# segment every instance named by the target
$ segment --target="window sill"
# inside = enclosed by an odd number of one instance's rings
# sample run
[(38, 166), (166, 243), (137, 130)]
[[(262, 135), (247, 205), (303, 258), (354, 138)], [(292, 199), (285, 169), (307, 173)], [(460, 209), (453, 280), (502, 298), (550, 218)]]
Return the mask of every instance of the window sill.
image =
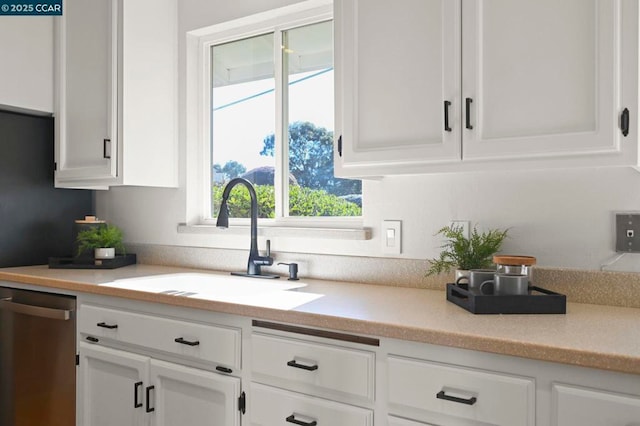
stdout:
[[(258, 235), (268, 237), (316, 238), (350, 240), (371, 240), (371, 228), (332, 228), (277, 226), (264, 226), (260, 225), (258, 228)], [(242, 235), (249, 234), (250, 230), (250, 225), (232, 225), (227, 229), (220, 229), (213, 225), (204, 224), (202, 225), (195, 225), (179, 224), (177, 229), (178, 233), (186, 234), (237, 235)]]

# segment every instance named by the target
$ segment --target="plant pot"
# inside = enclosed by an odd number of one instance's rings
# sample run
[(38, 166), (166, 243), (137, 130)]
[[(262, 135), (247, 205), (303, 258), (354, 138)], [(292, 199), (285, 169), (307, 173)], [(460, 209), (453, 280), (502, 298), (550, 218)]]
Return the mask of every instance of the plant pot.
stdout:
[(94, 251), (94, 258), (97, 259), (111, 259), (115, 258), (115, 248), (96, 248)]

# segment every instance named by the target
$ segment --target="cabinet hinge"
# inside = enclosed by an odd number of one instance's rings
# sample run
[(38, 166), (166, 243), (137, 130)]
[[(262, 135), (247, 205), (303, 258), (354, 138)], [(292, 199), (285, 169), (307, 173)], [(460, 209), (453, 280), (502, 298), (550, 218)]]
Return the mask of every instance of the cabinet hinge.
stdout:
[(239, 411), (243, 414), (245, 414), (246, 410), (246, 396), (245, 392), (242, 392), (238, 400), (238, 407)]
[(76, 354), (75, 359), (76, 366), (79, 366), (80, 358), (79, 354)]
[(629, 132), (629, 110), (625, 107), (620, 118), (620, 126), (623, 137), (627, 137)]
[(337, 145), (338, 145), (338, 153), (341, 158), (342, 156), (342, 135), (340, 135)]

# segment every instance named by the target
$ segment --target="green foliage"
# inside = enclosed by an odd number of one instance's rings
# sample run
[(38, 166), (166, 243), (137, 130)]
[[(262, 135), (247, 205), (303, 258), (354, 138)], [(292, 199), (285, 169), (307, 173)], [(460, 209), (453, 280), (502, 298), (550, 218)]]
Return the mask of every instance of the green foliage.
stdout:
[(440, 229), (435, 235), (442, 235), (448, 240), (441, 246), (442, 250), (438, 259), (430, 259), (430, 265), (427, 276), (448, 272), (452, 269), (460, 269), (464, 270), (486, 268), (492, 265), (492, 257), (500, 248), (504, 240), (507, 236), (508, 230), (493, 229), (479, 234), (475, 226), (469, 239), (465, 238), (461, 227), (451, 227), (447, 226)]
[[(290, 215), (295, 216), (361, 216), (361, 208), (357, 205), (325, 191), (291, 185), (290, 190)], [(227, 203), (231, 217), (250, 217), (250, 197), (247, 189), (242, 186), (236, 186), (231, 192)], [(258, 201), (258, 218), (273, 218), (275, 213), (275, 202), (274, 187), (270, 185), (254, 185)], [(220, 185), (213, 185), (213, 194), (214, 211), (218, 212), (221, 202), (224, 186)]]
[[(294, 122), (289, 125), (289, 170), (300, 186), (316, 189), (322, 189), (331, 194), (338, 195), (361, 194), (361, 180), (334, 178), (333, 151), (333, 132), (321, 127), (317, 127), (311, 122)], [(259, 155), (266, 156), (274, 156), (275, 148), (275, 137), (272, 133), (263, 139), (263, 148)]]
[(335, 195), (327, 193), (326, 191), (297, 186), (291, 186), (289, 195), (290, 199), (290, 216), (361, 216), (361, 207), (354, 203), (345, 200)]
[(78, 244), (78, 256), (88, 251), (92, 251), (97, 248), (115, 248), (117, 253), (121, 254), (125, 254), (125, 248), (123, 244), (123, 235), (121, 230), (116, 226), (108, 224), (96, 226), (80, 231), (77, 236), (76, 241)]

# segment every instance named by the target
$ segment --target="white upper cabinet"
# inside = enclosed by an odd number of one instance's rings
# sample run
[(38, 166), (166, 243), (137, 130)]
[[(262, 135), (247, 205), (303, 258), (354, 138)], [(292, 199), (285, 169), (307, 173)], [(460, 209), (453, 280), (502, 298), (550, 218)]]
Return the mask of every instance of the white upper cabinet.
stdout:
[(52, 39), (54, 19), (58, 17), (32, 16), (3, 16), (0, 28), (0, 56), (2, 60), (2, 77), (0, 81), (0, 108), (33, 113), (45, 113), (49, 116), (53, 111), (53, 43)]
[[(462, 1), (410, 0), (335, 0), (337, 93), (336, 172), (345, 176), (366, 176), (505, 168), (613, 165), (637, 165), (638, 45), (638, 3), (632, 0), (567, 0)], [(629, 129), (627, 137), (622, 134), (626, 121)]]
[(177, 136), (176, 131), (177, 109), (177, 6), (175, 0), (104, 0), (89, 2), (78, 0), (65, 0), (63, 16), (58, 20), (56, 43), (57, 60), (56, 81), (56, 186), (61, 187), (106, 187), (114, 185), (133, 185), (171, 187), (177, 185)]
[[(461, 149), (459, 141), (461, 128), (452, 124), (459, 122), (460, 108), (460, 1), (442, 0), (335, 0), (335, 4), (336, 134), (340, 145), (336, 151), (336, 170), (345, 175), (390, 172), (397, 168), (411, 167), (420, 169), (426, 164), (436, 161), (460, 161)], [(444, 130), (446, 110), (452, 131)]]

